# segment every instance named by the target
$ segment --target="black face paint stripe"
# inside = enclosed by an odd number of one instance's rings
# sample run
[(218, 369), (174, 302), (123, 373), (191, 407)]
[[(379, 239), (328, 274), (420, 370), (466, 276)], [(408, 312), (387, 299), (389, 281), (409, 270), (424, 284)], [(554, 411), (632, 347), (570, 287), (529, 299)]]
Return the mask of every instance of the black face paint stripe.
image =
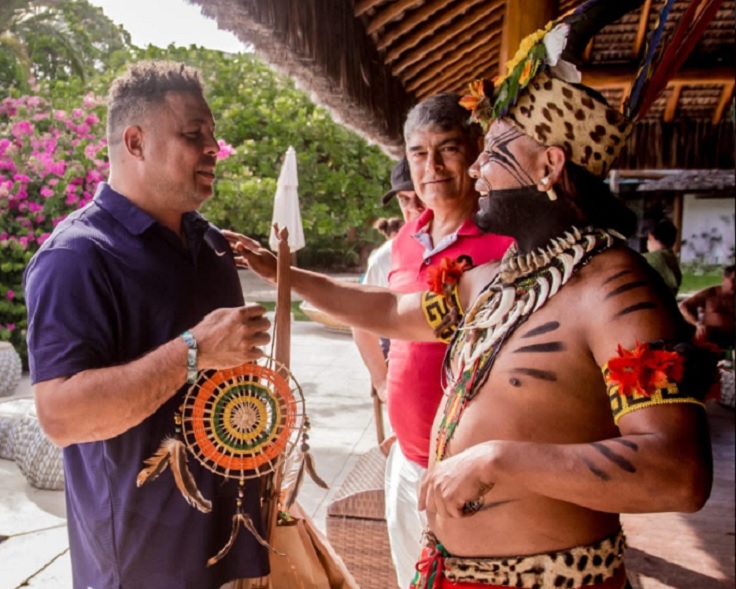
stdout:
[(542, 370), (531, 368), (514, 368), (511, 372), (525, 375), (542, 380), (552, 382), (556, 382), (557, 378), (556, 373), (550, 371)]
[(530, 330), (521, 337), (524, 338), (528, 338), (543, 334), (548, 333), (557, 329), (560, 327), (560, 323), (556, 321), (552, 321), (539, 326), (534, 328)]
[(628, 314), (643, 310), (656, 308), (656, 303), (647, 301), (645, 302), (641, 302), (625, 308), (618, 312), (614, 315), (614, 319), (621, 317)]
[(618, 438), (615, 438), (608, 441), (620, 444), (629, 448), (635, 451), (638, 451), (638, 444), (632, 441)]
[(619, 295), (630, 290), (642, 287), (648, 284), (644, 281), (636, 281), (627, 283), (616, 288), (609, 292), (603, 299), (606, 300)]
[(600, 469), (588, 458), (583, 456), (582, 460), (586, 465), (592, 474), (601, 480), (606, 481), (610, 480), (610, 475), (604, 471)]
[(511, 129), (500, 135), (498, 139), (492, 142), (487, 146), (488, 162), (495, 162), (509, 173), (521, 185), (535, 183), (508, 148), (509, 144), (523, 135), (516, 129)]
[(613, 275), (604, 281), (603, 284), (604, 286), (609, 283), (626, 274), (632, 273), (631, 272), (631, 270), (623, 270)]
[(555, 341), (553, 342), (549, 342), (537, 344), (533, 344), (521, 347), (514, 350), (514, 353), (525, 352), (557, 352), (562, 351), (566, 349), (566, 346), (563, 342)]
[(596, 442), (590, 445), (594, 448), (609, 460), (625, 471), (631, 473), (635, 473), (637, 468), (628, 460), (612, 451), (609, 447), (604, 444)]

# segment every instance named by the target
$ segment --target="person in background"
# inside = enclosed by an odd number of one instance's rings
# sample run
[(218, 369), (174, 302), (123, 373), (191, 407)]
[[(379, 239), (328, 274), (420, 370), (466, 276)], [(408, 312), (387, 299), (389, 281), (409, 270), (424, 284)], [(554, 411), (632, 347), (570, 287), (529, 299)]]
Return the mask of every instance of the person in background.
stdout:
[[(267, 551), (251, 533), (239, 533), (229, 554), (211, 568), (206, 564), (227, 542), (238, 497), (238, 483), (221, 479), (193, 459), (187, 463), (201, 496), (212, 502), (209, 513), (200, 512), (185, 501), (169, 472), (138, 488), (137, 475), (165, 439), (175, 437), (175, 416), (199, 370), (230, 368), (261, 358), (270, 325), (260, 305), (244, 305), (242, 289), (228, 244), (219, 231), (196, 212), (212, 196), (218, 149), (213, 116), (205, 99), (199, 71), (176, 62), (138, 62), (113, 82), (109, 92), (107, 130), (110, 170), (109, 182), (100, 184), (93, 201), (61, 222), (29, 263), (24, 279), (29, 318), (28, 341), (31, 378), (40, 425), (53, 443), (63, 448), (68, 531), (74, 589), (107, 588), (214, 589), (270, 573)], [(246, 481), (242, 508), (263, 535), (258, 480)]]
[[(388, 338), (381, 338), (365, 330), (352, 329), (353, 338), (363, 361), (371, 376), (372, 391), (382, 402), (386, 402), (386, 379), (388, 372), (386, 361), (390, 344)], [(393, 168), (391, 174), (391, 189), (382, 196), (382, 205), (387, 206), (395, 196), (398, 203), (405, 223), (416, 220), (425, 209), (414, 188), (407, 160), (404, 156)], [(391, 269), (391, 253), (393, 245), (393, 239), (402, 225), (398, 225), (399, 218), (386, 227), (386, 232), (382, 231), (381, 222), (386, 220), (379, 219), (373, 227), (384, 233), (388, 240), (369, 256), (367, 268), (362, 280), (363, 284), (382, 287), (388, 287), (388, 276)]]
[(648, 263), (661, 276), (669, 290), (676, 296), (682, 281), (682, 276), (677, 255), (672, 249), (677, 239), (677, 228), (670, 220), (661, 220), (648, 234), (647, 241), (647, 252), (643, 254)]
[(679, 305), (680, 311), (687, 322), (695, 326), (696, 330), (696, 338), (716, 345), (723, 350), (733, 349), (735, 345), (734, 341), (735, 335), (734, 289), (735, 265), (724, 267), (721, 284), (701, 290), (682, 301)]

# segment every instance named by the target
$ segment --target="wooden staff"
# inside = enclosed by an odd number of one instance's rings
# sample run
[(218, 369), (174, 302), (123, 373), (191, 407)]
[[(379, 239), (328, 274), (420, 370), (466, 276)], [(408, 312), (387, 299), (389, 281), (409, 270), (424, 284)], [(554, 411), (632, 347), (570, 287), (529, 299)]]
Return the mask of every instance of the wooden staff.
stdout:
[[(288, 228), (279, 229), (278, 225), (274, 225), (274, 230), (278, 238), (277, 275), (277, 290), (275, 311), (274, 340), (274, 359), (280, 364), (279, 369), (283, 368), (280, 375), (287, 379), (290, 365), (290, 329), (291, 307), (290, 284), (290, 250), (288, 240)], [(273, 531), (277, 523), (283, 473), (283, 457), (281, 457), (271, 476), (267, 494), (268, 500), (265, 517), (269, 542), (273, 537)]]

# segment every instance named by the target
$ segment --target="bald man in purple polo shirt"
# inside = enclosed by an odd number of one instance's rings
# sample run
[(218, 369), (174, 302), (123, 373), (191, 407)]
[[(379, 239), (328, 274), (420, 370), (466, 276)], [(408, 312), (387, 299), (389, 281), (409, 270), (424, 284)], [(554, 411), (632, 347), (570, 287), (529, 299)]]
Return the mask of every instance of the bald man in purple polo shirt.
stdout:
[[(164, 438), (174, 434), (174, 415), (198, 369), (226, 369), (263, 356), (260, 347), (269, 342), (269, 323), (259, 305), (245, 305), (231, 250), (219, 231), (195, 211), (212, 195), (218, 147), (212, 114), (205, 100), (198, 71), (179, 64), (142, 62), (134, 65), (111, 86), (108, 106), (109, 182), (101, 184), (92, 202), (63, 221), (30, 262), (24, 279), (29, 315), (28, 338), (31, 374), (39, 420), (48, 437), (64, 451), (68, 524), (74, 589), (216, 589), (235, 580), (268, 574), (268, 555), (251, 534), (241, 533), (227, 556), (208, 569), (206, 560), (217, 553), (228, 538), (238, 490), (236, 482), (224, 482), (194, 461), (187, 463), (203, 496), (212, 500), (212, 511), (206, 515), (188, 506), (169, 475), (137, 489), (136, 475)], [(244, 507), (261, 532), (258, 483), (246, 483)]]

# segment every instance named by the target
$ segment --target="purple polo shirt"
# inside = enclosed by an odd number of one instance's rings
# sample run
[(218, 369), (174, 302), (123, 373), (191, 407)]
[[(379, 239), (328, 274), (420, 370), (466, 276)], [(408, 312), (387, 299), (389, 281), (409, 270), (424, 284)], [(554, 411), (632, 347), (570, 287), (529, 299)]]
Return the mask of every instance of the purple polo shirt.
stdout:
[[(32, 383), (73, 375), (84, 370), (127, 363), (174, 338), (216, 308), (243, 305), (242, 290), (228, 244), (219, 231), (197, 213), (186, 214), (183, 219), (189, 250), (185, 249), (176, 235), (106, 184), (101, 184), (93, 201), (64, 220), (31, 260), (25, 273), (25, 294), (29, 313), (28, 342)], [(169, 468), (155, 480), (136, 488), (136, 475), (164, 438), (174, 434), (174, 415), (187, 389), (183, 386), (166, 404), (139, 425), (114, 438), (105, 441), (72, 445), (64, 449), (68, 528), (75, 589), (218, 589), (223, 583), (238, 578), (260, 576), (268, 572), (268, 555), (247, 531), (241, 530), (231, 551), (220, 563), (208, 568), (205, 561), (217, 553), (229, 538), (238, 484), (215, 476), (190, 455), (188, 465), (203, 496), (213, 502), (212, 512), (204, 514), (188, 505), (176, 487)], [(261, 530), (258, 483), (254, 481), (246, 483), (245, 507)]]

